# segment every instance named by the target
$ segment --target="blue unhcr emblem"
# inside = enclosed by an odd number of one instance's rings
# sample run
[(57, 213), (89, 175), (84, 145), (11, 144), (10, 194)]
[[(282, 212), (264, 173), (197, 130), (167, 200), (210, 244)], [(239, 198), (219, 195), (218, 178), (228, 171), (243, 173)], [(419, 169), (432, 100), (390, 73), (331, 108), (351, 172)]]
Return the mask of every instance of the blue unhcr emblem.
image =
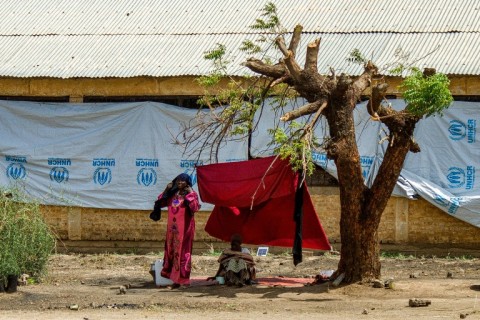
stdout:
[(447, 212), (451, 214), (455, 214), (458, 209), (463, 202), (464, 202), (464, 198), (462, 197), (451, 197), (448, 199), (438, 194), (435, 194), (434, 202), (440, 206), (447, 209)]
[(53, 167), (50, 172), (50, 179), (59, 183), (66, 182), (68, 181), (69, 177), (69, 171), (64, 167)]
[(449, 201), (442, 196), (438, 194), (436, 194), (434, 200), (434, 202), (443, 207), (448, 207), (450, 203), (449, 202)]
[(456, 167), (450, 167), (447, 175), (447, 179), (449, 183), (449, 187), (453, 188), (457, 188), (462, 187), (465, 183), (465, 172), (463, 169)]
[(111, 171), (109, 168), (105, 168), (101, 167), (95, 170), (93, 178), (95, 183), (97, 183), (101, 185), (108, 184), (111, 182), (112, 174), (111, 175)]
[(312, 153), (312, 159), (316, 164), (320, 166), (324, 169), (328, 168), (327, 167), (328, 162), (327, 155), (323, 153), (313, 152)]
[(154, 169), (152, 168), (143, 168), (138, 172), (137, 177), (137, 183), (140, 185), (148, 186), (153, 185), (155, 185), (157, 181), (157, 175)]
[(7, 167), (6, 172), (7, 177), (11, 178), (15, 180), (21, 179), (25, 179), (26, 175), (26, 170), (24, 166), (22, 164), (18, 163), (12, 163)]
[(475, 143), (476, 139), (476, 120), (472, 119), (469, 119), (467, 122), (467, 139), (468, 143)]
[(462, 122), (457, 120), (454, 120), (450, 121), (450, 126), (448, 130), (450, 134), (450, 139), (456, 141), (463, 139), (466, 135), (466, 125)]
[(372, 167), (374, 157), (372, 156), (361, 156), (360, 159), (362, 170), (362, 174), (364, 179), (367, 179), (369, 175), (371, 167)]

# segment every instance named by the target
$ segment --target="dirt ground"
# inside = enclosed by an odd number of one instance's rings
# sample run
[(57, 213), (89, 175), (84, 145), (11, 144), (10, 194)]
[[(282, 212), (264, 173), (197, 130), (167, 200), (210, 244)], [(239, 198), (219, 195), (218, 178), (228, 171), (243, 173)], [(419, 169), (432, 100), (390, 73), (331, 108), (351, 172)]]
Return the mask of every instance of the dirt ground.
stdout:
[[(116, 319), (209, 319), (217, 318), (240, 319), (458, 319), (480, 319), (480, 260), (476, 258), (418, 258), (410, 257), (382, 258), (382, 281), (394, 278), (394, 288), (375, 288), (371, 285), (352, 285), (335, 287), (330, 283), (292, 287), (265, 285), (257, 285), (235, 288), (220, 285), (206, 286), (194, 286), (184, 289), (156, 288), (149, 272), (150, 265), (159, 255), (79, 254), (62, 255), (58, 254), (51, 257), (48, 274), (42, 282), (19, 286), (16, 293), (0, 293), (0, 319), (79, 319), (83, 320)], [(283, 254), (256, 258), (258, 278), (277, 277), (311, 278), (325, 270), (335, 269), (339, 257), (331, 254), (304, 257), (304, 262), (295, 267), (290, 256)], [(200, 278), (214, 275), (218, 267), (215, 256), (194, 255), (192, 277)], [(431, 305), (424, 307), (408, 307), (411, 298), (431, 300)], [(120, 293), (120, 286), (127, 288), (125, 294)]]

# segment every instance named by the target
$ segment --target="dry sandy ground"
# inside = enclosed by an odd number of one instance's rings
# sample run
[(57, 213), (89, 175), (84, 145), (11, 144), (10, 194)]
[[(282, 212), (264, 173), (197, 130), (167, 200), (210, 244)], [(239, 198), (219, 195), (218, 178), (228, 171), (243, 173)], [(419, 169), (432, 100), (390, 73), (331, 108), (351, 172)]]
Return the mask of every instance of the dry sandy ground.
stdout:
[[(290, 287), (259, 285), (238, 288), (216, 285), (173, 290), (155, 287), (149, 271), (150, 265), (158, 256), (152, 255), (77, 255), (54, 255), (49, 265), (49, 272), (42, 283), (20, 286), (17, 293), (0, 293), (0, 319), (74, 319), (87, 320), (110, 319), (325, 319), (458, 319), (480, 319), (480, 259), (454, 259), (422, 258), (382, 259), (382, 280), (394, 278), (395, 289), (374, 288), (370, 285), (356, 285), (334, 287), (327, 283), (319, 285)], [(289, 255), (270, 255), (266, 257), (256, 257), (258, 277), (313, 277), (323, 270), (335, 269), (339, 257), (330, 255), (305, 257), (303, 262), (295, 268)], [(212, 276), (217, 268), (216, 256), (194, 256), (193, 278)], [(410, 298), (429, 299), (432, 305), (425, 307), (408, 307)], [(120, 294), (119, 288), (122, 284), (128, 288), (125, 294)]]

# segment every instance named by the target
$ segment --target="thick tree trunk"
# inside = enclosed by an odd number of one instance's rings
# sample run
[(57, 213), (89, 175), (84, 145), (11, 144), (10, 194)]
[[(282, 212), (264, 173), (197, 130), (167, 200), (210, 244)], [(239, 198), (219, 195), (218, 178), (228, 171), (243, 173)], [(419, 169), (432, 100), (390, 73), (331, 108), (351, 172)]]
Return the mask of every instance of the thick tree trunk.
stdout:
[(414, 143), (411, 139), (417, 119), (409, 119), (404, 126), (397, 128), (391, 125), (390, 144), (387, 149), (382, 163), (377, 174), (378, 179), (375, 180), (371, 188), (360, 188), (357, 184), (363, 184), (363, 179), (359, 171), (360, 163), (355, 161), (345, 164), (344, 158), (355, 159), (356, 146), (346, 147), (346, 151), (350, 156), (342, 154), (336, 162), (338, 167), (341, 203), (341, 214), (340, 229), (342, 246), (341, 251), (341, 257), (336, 275), (345, 274), (344, 281), (348, 283), (372, 280), (381, 276), (381, 266), (379, 253), (380, 249), (378, 235), (378, 228), (382, 214), (387, 204), (400, 173), (406, 156)]
[(341, 235), (342, 239), (341, 256), (337, 271), (337, 275), (345, 273), (344, 282), (351, 283), (361, 281), (367, 281), (371, 279), (380, 278), (381, 266), (379, 255), (378, 228), (374, 224), (367, 221), (353, 221), (347, 217), (353, 214), (349, 212), (342, 212), (341, 221)]

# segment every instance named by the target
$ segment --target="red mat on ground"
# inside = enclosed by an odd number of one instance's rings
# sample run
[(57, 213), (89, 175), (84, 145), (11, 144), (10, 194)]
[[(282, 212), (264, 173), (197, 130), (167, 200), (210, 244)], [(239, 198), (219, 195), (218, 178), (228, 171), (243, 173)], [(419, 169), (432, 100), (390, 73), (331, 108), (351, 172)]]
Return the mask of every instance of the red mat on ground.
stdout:
[[(278, 287), (302, 287), (306, 284), (314, 282), (312, 278), (298, 278), (276, 277), (262, 277), (256, 279), (257, 285), (263, 286)], [(206, 278), (191, 278), (191, 282), (190, 287), (204, 286), (208, 286), (217, 285), (219, 284), (214, 280), (206, 280)]]

